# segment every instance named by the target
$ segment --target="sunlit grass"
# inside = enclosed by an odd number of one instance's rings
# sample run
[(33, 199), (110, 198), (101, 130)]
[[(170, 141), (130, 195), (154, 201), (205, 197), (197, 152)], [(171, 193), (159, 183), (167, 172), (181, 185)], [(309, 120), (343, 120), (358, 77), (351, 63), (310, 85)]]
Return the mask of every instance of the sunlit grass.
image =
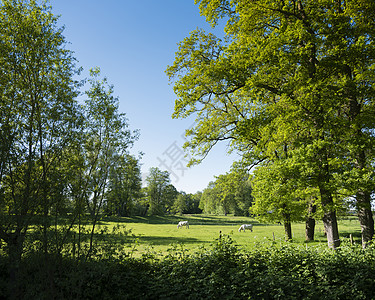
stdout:
[[(177, 248), (182, 249), (187, 252), (194, 252), (203, 247), (208, 248), (220, 235), (229, 235), (234, 242), (242, 249), (247, 251), (259, 246), (259, 244), (283, 244), (285, 240), (284, 226), (276, 224), (268, 224), (260, 223), (253, 218), (230, 216), (190, 215), (182, 216), (140, 217), (108, 219), (103, 220), (102, 224), (110, 228), (119, 224), (124, 225), (125, 230), (130, 230), (132, 234), (127, 237), (128, 252), (133, 256), (139, 256), (150, 251), (154, 254), (166, 255), (171, 248)], [(305, 241), (305, 224), (303, 222), (292, 224), (293, 244), (303, 247), (313, 247), (326, 246), (326, 237), (324, 236), (323, 223), (318, 221), (315, 231), (315, 241), (307, 243)], [(348, 239), (351, 233), (356, 243), (360, 243), (360, 227), (358, 221), (355, 217), (351, 216), (339, 220), (340, 239)], [(245, 223), (249, 223), (253, 224), (253, 231), (238, 232), (238, 228)], [(188, 220), (190, 224), (190, 229), (183, 228), (177, 229), (178, 220)]]

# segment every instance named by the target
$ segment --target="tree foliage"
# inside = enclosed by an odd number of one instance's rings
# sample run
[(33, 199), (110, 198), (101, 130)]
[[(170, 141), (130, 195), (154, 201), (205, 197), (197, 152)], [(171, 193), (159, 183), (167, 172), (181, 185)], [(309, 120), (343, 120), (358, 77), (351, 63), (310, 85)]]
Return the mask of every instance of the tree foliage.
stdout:
[[(365, 241), (373, 235), (373, 222), (369, 212), (370, 199), (373, 183), (372, 169), (374, 142), (373, 128), (374, 96), (373, 82), (374, 78), (374, 1), (313, 1), (305, 0), (281, 1), (197, 0), (202, 14), (214, 26), (221, 21), (226, 22), (225, 36), (221, 39), (200, 30), (193, 31), (180, 45), (174, 63), (166, 69), (170, 79), (175, 79), (174, 88), (177, 98), (173, 117), (182, 118), (195, 114), (197, 125), (186, 133), (190, 140), (184, 145), (192, 152), (194, 158), (191, 163), (199, 163), (216, 143), (223, 140), (229, 141), (231, 148), (241, 152), (249, 167), (267, 168), (281, 166), (281, 173), (289, 159), (298, 160), (301, 166), (295, 176), (309, 179), (299, 189), (318, 189), (319, 195), (317, 200), (324, 214), (323, 218), (330, 246), (335, 247), (339, 244), (339, 238), (334, 205), (336, 195), (356, 195)], [(349, 181), (355, 181), (355, 185), (349, 185)]]
[(138, 159), (133, 156), (126, 154), (126, 155), (119, 157), (116, 164), (111, 168), (109, 176), (109, 188), (105, 198), (106, 198), (105, 209), (106, 213), (111, 215), (115, 214), (119, 216), (128, 216), (132, 214), (136, 199), (140, 198), (142, 184), (141, 171)]
[(236, 215), (242, 215), (249, 216), (249, 208), (251, 207), (253, 200), (251, 185), (249, 175), (244, 169), (238, 168), (232, 168), (231, 172), (225, 173), (227, 174), (217, 176), (215, 181), (210, 183), (207, 188), (203, 192), (200, 201), (199, 207), (203, 210), (204, 213), (217, 214), (225, 214), (232, 213)]
[(7, 244), (9, 253), (19, 259), (21, 254), (26, 233), (32, 223), (35, 215), (44, 216), (43, 220), (36, 221), (42, 226), (44, 235), (43, 239), (44, 251), (47, 249), (47, 232), (48, 222), (47, 217), (51, 208), (57, 205), (50, 190), (56, 190), (53, 180), (59, 164), (66, 158), (63, 153), (70, 141), (75, 139), (81, 120), (81, 115), (76, 100), (78, 84), (72, 79), (78, 72), (72, 52), (65, 48), (66, 42), (61, 30), (57, 26), (57, 20), (46, 4), (38, 5), (36, 1), (5, 0), (0, 4), (0, 72), (1, 76), (0, 92), (1, 106), (0, 119), (1, 159), (0, 166), (1, 212), (0, 236)]
[(86, 177), (88, 182), (87, 207), (91, 215), (95, 215), (100, 209), (102, 205), (107, 187), (110, 170), (116, 166), (121, 158), (126, 155), (129, 148), (137, 137), (137, 133), (133, 133), (127, 129), (128, 124), (124, 114), (118, 112), (118, 99), (113, 96), (113, 86), (107, 84), (107, 78), (100, 80), (100, 70), (97, 68), (90, 71), (92, 78), (89, 78), (90, 88), (86, 93), (88, 97), (83, 108), (85, 113), (86, 120), (85, 127), (85, 139), (84, 152), (86, 164)]
[(146, 190), (146, 194), (148, 205), (148, 214), (153, 215), (162, 215), (171, 210), (175, 199), (177, 197), (178, 193), (176, 189), (170, 182), (170, 176), (168, 171), (163, 171), (158, 168), (154, 167), (155, 168), (150, 168), (148, 177), (146, 178), (147, 186)]
[(185, 214), (198, 214), (202, 212), (199, 208), (201, 193), (191, 194), (187, 194), (184, 192), (179, 192), (175, 200), (172, 208), (172, 212), (180, 214), (180, 215)]
[[(117, 98), (113, 96), (113, 86), (109, 85), (106, 78), (102, 79), (98, 68), (92, 70), (88, 79), (89, 90), (84, 93), (87, 97), (84, 103), (77, 101), (84, 83), (76, 80), (81, 73), (72, 52), (67, 49), (67, 43), (63, 34), (63, 29), (57, 26), (58, 18), (53, 15), (46, 1), (22, 0), (5, 0), (0, 3), (0, 197), (0, 238), (12, 264), (12, 278), (15, 282), (21, 256), (27, 251), (40, 251), (47, 255), (48, 253), (61, 254), (69, 248), (75, 250), (70, 252), (74, 256), (89, 258), (93, 245), (93, 238), (96, 223), (102, 215), (104, 201), (111, 181), (110, 172), (120, 168), (121, 159), (132, 160), (135, 169), (133, 173), (127, 172), (128, 178), (135, 176), (139, 182), (131, 187), (133, 194), (128, 197), (133, 197), (140, 188), (139, 167), (135, 158), (130, 158), (129, 150), (139, 133), (128, 130), (128, 122), (123, 113), (119, 113)], [(88, 235), (86, 213), (91, 215), (92, 232)], [(83, 239), (90, 235), (89, 243)], [(85, 250), (81, 247), (85, 242)]]

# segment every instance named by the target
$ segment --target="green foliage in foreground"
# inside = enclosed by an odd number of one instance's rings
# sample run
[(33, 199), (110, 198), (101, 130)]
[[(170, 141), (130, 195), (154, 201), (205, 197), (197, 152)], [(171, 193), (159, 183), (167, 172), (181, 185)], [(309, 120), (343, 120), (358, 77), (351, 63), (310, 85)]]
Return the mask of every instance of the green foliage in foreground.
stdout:
[[(18, 286), (10, 290), (17, 299), (195, 299), (358, 299), (373, 299), (375, 295), (373, 288), (375, 281), (375, 248), (364, 250), (346, 244), (335, 251), (326, 249), (322, 250), (297, 248), (290, 244), (277, 245), (259, 244), (258, 248), (249, 252), (241, 252), (230, 238), (225, 236), (217, 239), (210, 249), (202, 249), (191, 255), (187, 255), (183, 250), (171, 249), (169, 254), (161, 260), (150, 254), (138, 259), (130, 258), (93, 261), (79, 261), (71, 259), (51, 258), (47, 259), (43, 256), (31, 256), (24, 259), (19, 275)], [(0, 298), (9, 297), (8, 281), (9, 275), (4, 272), (0, 276)], [(1, 268), (6, 271), (7, 267), (5, 260), (0, 260)]]

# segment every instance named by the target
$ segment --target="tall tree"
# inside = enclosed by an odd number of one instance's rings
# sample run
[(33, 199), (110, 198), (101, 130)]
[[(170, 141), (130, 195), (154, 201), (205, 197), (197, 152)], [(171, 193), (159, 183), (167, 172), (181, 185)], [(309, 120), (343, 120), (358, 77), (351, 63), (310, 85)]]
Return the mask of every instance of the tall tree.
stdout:
[[(241, 150), (250, 166), (267, 161), (276, 164), (287, 148), (289, 155), (303, 160), (304, 178), (309, 178), (308, 187), (318, 189), (319, 195), (316, 202), (322, 207), (324, 224), (329, 246), (335, 248), (340, 244), (334, 200), (336, 194), (345, 187), (342, 174), (349, 172), (351, 177), (359, 173), (369, 174), (374, 156), (372, 152), (374, 123), (371, 113), (374, 109), (373, 97), (374, 27), (374, 1), (314, 1), (306, 0), (278, 1), (274, 0), (254, 1), (198, 0), (202, 14), (215, 26), (223, 18), (227, 20), (224, 41), (200, 30), (195, 31), (181, 43), (174, 64), (166, 70), (171, 79), (176, 75), (175, 90), (177, 96), (174, 117), (185, 117), (195, 113), (197, 117), (196, 127), (186, 132), (191, 137), (186, 145), (196, 157), (190, 163), (198, 163), (218, 141), (229, 140), (233, 149)], [(369, 182), (358, 177), (357, 203), (364, 202), (362, 222), (368, 223), (363, 227), (369, 239), (372, 216), (368, 213), (368, 196), (372, 191)], [(349, 140), (349, 136), (355, 136), (355, 139)]]
[[(39, 5), (37, 1), (5, 0), (0, 3), (0, 100), (1, 105), (0, 118), (1, 159), (0, 166), (0, 237), (7, 245), (9, 256), (16, 268), (23, 252), (23, 245), (31, 222), (40, 223), (43, 233), (42, 245), (46, 253), (48, 248), (47, 233), (49, 225), (48, 214), (54, 203), (52, 198), (48, 195), (51, 183), (53, 169), (59, 164), (64, 150), (79, 127), (79, 109), (75, 100), (78, 84), (72, 78), (78, 73), (72, 53), (66, 47), (66, 42), (61, 29), (57, 27), (57, 19), (45, 2)], [(37, 214), (43, 217), (41, 221), (34, 219)]]
[(188, 194), (184, 192), (179, 192), (176, 198), (175, 198), (172, 210), (174, 213), (183, 214), (198, 214), (202, 212), (199, 208), (199, 204), (201, 195), (201, 191), (195, 194)]
[(87, 209), (92, 218), (92, 226), (90, 242), (90, 249), (87, 255), (89, 257), (93, 244), (93, 238), (96, 224), (102, 211), (105, 194), (108, 189), (108, 182), (110, 171), (117, 165), (120, 158), (127, 154), (128, 151), (138, 136), (138, 132), (131, 132), (128, 128), (128, 123), (124, 113), (119, 113), (118, 105), (119, 99), (113, 96), (113, 86), (108, 84), (107, 78), (100, 78), (100, 68), (95, 68), (90, 70), (91, 76), (89, 80), (90, 88), (86, 92), (87, 98), (84, 105), (85, 118), (84, 131), (85, 129), (84, 160), (86, 164), (85, 179), (87, 182), (86, 199)]
[(177, 197), (174, 203), (173, 208), (173, 212), (181, 215), (185, 213), (187, 213), (188, 209), (189, 197), (190, 196), (183, 192), (180, 192)]
[(148, 203), (149, 207), (148, 210), (148, 214), (153, 215), (162, 215), (166, 213), (167, 209), (172, 207), (173, 203), (171, 203), (170, 198), (172, 191), (173, 199), (177, 196), (177, 192), (175, 188), (170, 184), (170, 176), (168, 171), (163, 171), (158, 168), (154, 167), (150, 168), (148, 177), (146, 179), (147, 186), (146, 190)]
[(246, 168), (242, 168), (241, 164), (235, 164), (228, 173), (216, 177), (215, 187), (218, 191), (219, 199), (221, 199), (222, 205), (227, 207), (227, 212), (234, 213), (238, 215), (249, 215), (249, 208), (251, 207), (253, 200), (249, 175), (246, 170)]
[(216, 183), (212, 181), (208, 184), (207, 188), (204, 189), (200, 198), (199, 208), (204, 212), (202, 213), (210, 214), (214, 214), (223, 213), (223, 209), (220, 205), (219, 200), (218, 189), (215, 189), (215, 187)]
[(123, 156), (119, 157), (116, 164), (112, 167), (109, 176), (109, 188), (106, 197), (105, 212), (111, 214), (116, 214), (119, 216), (128, 216), (131, 214), (135, 199), (140, 199), (142, 183), (141, 172), (139, 160), (135, 157), (128, 154)]
[(166, 213), (170, 213), (173, 211), (173, 207), (177, 198), (179, 194), (179, 193), (174, 185), (170, 183), (171, 184), (168, 184), (164, 190), (163, 194), (165, 210)]

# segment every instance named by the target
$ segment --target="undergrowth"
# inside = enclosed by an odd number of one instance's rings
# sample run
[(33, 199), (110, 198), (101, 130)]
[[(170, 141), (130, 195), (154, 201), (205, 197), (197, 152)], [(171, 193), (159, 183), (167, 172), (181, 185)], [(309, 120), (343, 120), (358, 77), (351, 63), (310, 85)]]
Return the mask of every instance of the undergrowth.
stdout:
[[(102, 257), (90, 260), (81, 260), (59, 257), (50, 257), (35, 253), (24, 258), (15, 282), (10, 282), (8, 272), (2, 272), (0, 276), (0, 298), (36, 299), (215, 299), (375, 299), (375, 250), (371, 248), (364, 250), (356, 246), (345, 244), (335, 251), (321, 248), (304, 248), (289, 244), (260, 243), (255, 250), (248, 252), (241, 250), (229, 236), (221, 236), (209, 247), (200, 249), (192, 254), (186, 251), (182, 245), (175, 245), (162, 257), (151, 251), (139, 258), (133, 258), (126, 254), (120, 258)], [(2, 256), (0, 261), (2, 270), (9, 269), (6, 258)]]

